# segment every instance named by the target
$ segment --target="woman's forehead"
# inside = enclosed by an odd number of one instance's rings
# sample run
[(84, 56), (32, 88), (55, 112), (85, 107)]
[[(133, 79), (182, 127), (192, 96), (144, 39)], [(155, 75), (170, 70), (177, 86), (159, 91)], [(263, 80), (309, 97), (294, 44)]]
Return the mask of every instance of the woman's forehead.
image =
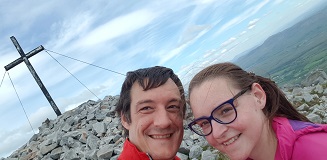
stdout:
[(204, 82), (197, 86), (193, 89), (191, 94), (195, 93), (198, 94), (203, 94), (207, 95), (211, 94), (228, 95), (234, 93), (235, 89), (232, 84), (230, 80), (226, 78), (220, 77), (216, 78), (215, 78), (204, 81)]
[(191, 94), (190, 95), (190, 104), (192, 108), (193, 111), (198, 112), (204, 113), (208, 112), (209, 114), (211, 107), (212, 109), (216, 107), (227, 100), (233, 97), (234, 90), (235, 90), (229, 83), (227, 79), (223, 78), (216, 78), (214, 79), (208, 80), (204, 82), (198, 86), (193, 89)]

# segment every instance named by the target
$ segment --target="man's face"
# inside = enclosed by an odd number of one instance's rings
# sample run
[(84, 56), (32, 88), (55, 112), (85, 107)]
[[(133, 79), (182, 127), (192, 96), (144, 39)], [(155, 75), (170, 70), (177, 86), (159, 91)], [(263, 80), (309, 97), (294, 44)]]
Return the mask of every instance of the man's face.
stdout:
[(150, 154), (153, 159), (171, 159), (175, 156), (183, 138), (183, 102), (182, 104), (180, 93), (177, 86), (172, 79), (168, 79), (166, 83), (156, 88), (145, 91), (143, 89), (138, 83), (134, 83), (131, 89), (131, 103), (130, 107), (131, 117), (131, 123), (127, 122), (125, 117), (122, 116), (122, 123), (125, 128), (129, 130), (129, 139), (139, 150)]

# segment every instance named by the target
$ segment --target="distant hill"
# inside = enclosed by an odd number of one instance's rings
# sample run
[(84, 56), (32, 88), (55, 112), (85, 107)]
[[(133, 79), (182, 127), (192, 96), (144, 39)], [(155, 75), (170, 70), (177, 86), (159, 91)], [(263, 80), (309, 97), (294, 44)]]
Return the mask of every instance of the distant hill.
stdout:
[(326, 7), (307, 18), (301, 21), (289, 28), (270, 37), (261, 45), (250, 51), (246, 54), (237, 58), (234, 62), (249, 71), (253, 71), (257, 74), (272, 78), (274, 80), (280, 85), (289, 84), (298, 84), (302, 81), (304, 76), (311, 71), (318, 69), (322, 69), (327, 73), (327, 7)]

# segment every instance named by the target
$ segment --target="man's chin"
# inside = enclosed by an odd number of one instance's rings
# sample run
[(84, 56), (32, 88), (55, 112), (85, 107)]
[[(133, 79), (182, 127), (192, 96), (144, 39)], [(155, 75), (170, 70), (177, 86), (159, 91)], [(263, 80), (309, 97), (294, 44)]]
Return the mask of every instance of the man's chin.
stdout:
[(157, 153), (149, 153), (152, 159), (154, 159), (167, 160), (165, 159), (169, 160), (173, 159), (176, 155), (177, 151), (175, 152), (159, 152), (158, 154), (158, 151), (154, 151)]
[[(149, 136), (150, 138), (148, 142), (149, 152), (151, 152), (152, 153), (148, 153), (152, 156), (153, 159), (171, 159), (176, 156), (176, 154), (178, 150), (182, 140), (180, 137), (176, 137), (177, 135), (178, 134), (173, 134), (170, 136), (165, 136), (167, 137), (159, 136)], [(158, 158), (155, 158), (156, 157)]]
[[(149, 154), (151, 155), (153, 159), (163, 159), (170, 158), (175, 156), (179, 148), (180, 147), (174, 146), (176, 143), (177, 142), (169, 143), (164, 143), (164, 144), (159, 142), (159, 143), (149, 145), (149, 146), (151, 150)], [(155, 158), (156, 156), (158, 158)], [(153, 157), (154, 155), (155, 157)], [(167, 158), (164, 158), (165, 157)]]

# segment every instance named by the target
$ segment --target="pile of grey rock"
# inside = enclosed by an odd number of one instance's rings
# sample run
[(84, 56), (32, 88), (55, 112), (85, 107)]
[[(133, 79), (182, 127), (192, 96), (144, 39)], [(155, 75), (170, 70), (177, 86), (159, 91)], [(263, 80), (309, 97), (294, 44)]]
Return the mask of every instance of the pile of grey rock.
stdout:
[(281, 88), (288, 99), (288, 100), (292, 102), (299, 112), (303, 114), (313, 122), (327, 124), (327, 74), (321, 69), (317, 69), (317, 70), (310, 72), (302, 82), (298, 85), (287, 87)]
[[(106, 159), (115, 160), (121, 152), (124, 140), (122, 136), (122, 127), (119, 119), (114, 110), (120, 96), (106, 96), (103, 100), (95, 101), (90, 100), (80, 105), (74, 109), (66, 112), (60, 116), (53, 120), (46, 119), (39, 128), (39, 133), (35, 134), (27, 143), (6, 158), (1, 158), (0, 160), (16, 160), (45, 159), (84, 160)], [(327, 123), (327, 81), (324, 79), (315, 85), (310, 84), (307, 86), (288, 88), (283, 88), (284, 92), (290, 101), (296, 106), (299, 111), (308, 117), (312, 121), (320, 123)], [(191, 132), (186, 125), (191, 117), (191, 111), (188, 109), (186, 114), (187, 116), (184, 123), (184, 138), (177, 155), (183, 160), (192, 159), (202, 159), (211, 160), (218, 159), (221, 154), (216, 150), (209, 146), (204, 137), (199, 136)]]

